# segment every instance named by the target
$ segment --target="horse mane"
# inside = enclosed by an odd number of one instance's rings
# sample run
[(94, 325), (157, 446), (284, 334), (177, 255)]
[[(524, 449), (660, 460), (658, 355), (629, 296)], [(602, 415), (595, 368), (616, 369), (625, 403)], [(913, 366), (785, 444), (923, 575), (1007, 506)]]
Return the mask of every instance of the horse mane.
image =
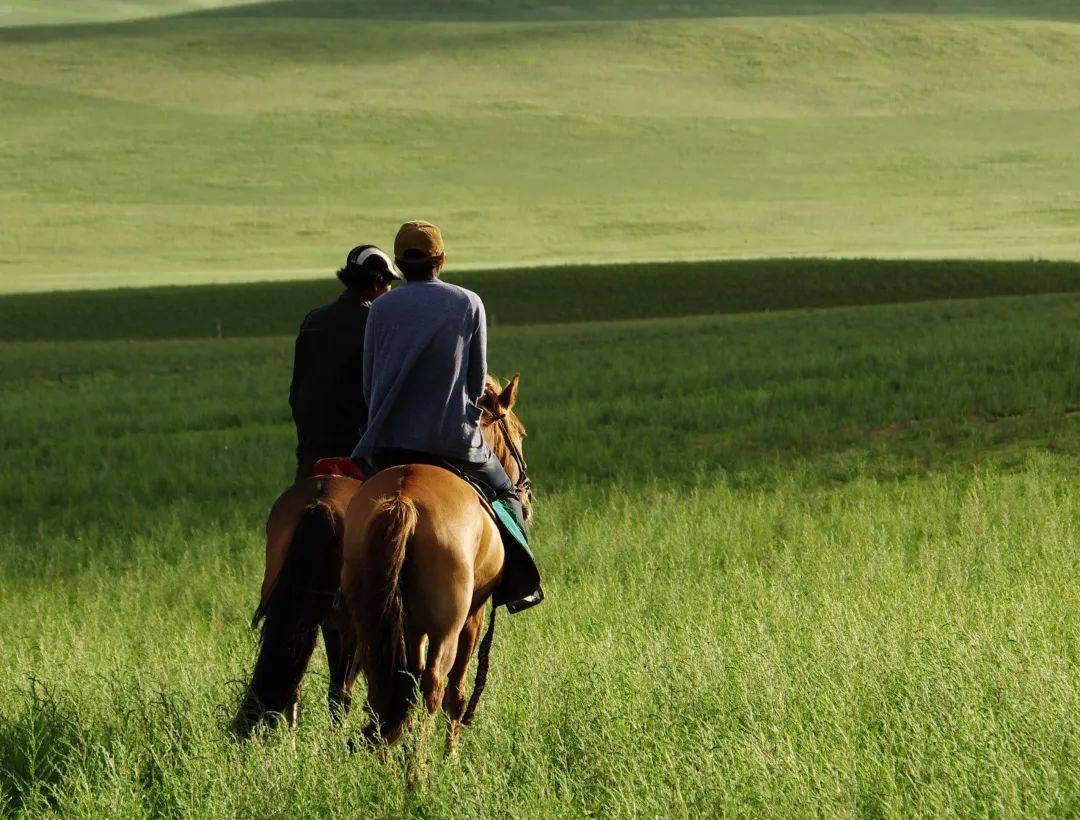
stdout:
[(499, 427), (491, 422), (503, 415), (508, 427), (516, 436), (523, 437), (527, 434), (525, 426), (512, 410), (503, 411), (499, 403), (499, 398), (505, 386), (495, 376), (488, 374), (486, 379), (484, 392), (478, 402), (484, 414), (481, 421), (483, 429), (493, 431), (488, 442), (495, 456), (505, 467), (511, 462), (512, 457), (505, 441), (505, 434)]

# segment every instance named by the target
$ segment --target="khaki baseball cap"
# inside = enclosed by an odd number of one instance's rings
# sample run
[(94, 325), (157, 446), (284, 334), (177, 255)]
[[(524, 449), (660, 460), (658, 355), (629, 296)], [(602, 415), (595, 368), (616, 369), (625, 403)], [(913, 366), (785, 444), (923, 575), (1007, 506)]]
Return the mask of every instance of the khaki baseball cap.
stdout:
[(419, 262), (435, 260), (444, 254), (444, 246), (439, 228), (429, 222), (418, 220), (403, 223), (396, 236), (394, 246), (395, 259), (399, 261), (414, 261)]

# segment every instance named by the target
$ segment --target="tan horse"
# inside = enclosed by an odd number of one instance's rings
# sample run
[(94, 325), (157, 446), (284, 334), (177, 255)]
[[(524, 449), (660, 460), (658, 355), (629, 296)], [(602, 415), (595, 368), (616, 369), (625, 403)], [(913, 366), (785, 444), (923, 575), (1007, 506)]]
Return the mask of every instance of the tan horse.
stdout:
[[(469, 484), (448, 470), (422, 463), (385, 469), (363, 484), (348, 508), (343, 549), (342, 590), (361, 648), (360, 656), (368, 686), (368, 703), (374, 717), (366, 735), (393, 743), (400, 737), (412, 705), (417, 681), (428, 713), (433, 715), (441, 705), (451, 722), (447, 742), (452, 749), (461, 723), (467, 723), (483, 685), (486, 668), (478, 670), (476, 688), (466, 710), (466, 673), (480, 636), (485, 604), (499, 585), (504, 573), (504, 548), (498, 529)], [(512, 411), (520, 379), (516, 375), (504, 389), (490, 376), (481, 402), (483, 435), (519, 490), (527, 515), (531, 513), (531, 498), (520, 449), (525, 430)], [(491, 628), (484, 644), (490, 646)]]
[(332, 720), (341, 721), (350, 708), (352, 686), (358, 673), (357, 640), (351, 621), (343, 615), (338, 596), (345, 514), (350, 500), (362, 486), (360, 480), (339, 476), (321, 476), (304, 479), (285, 491), (274, 503), (267, 522), (266, 559), (260, 603), (252, 624), (262, 623), (259, 654), (248, 690), (233, 723), (235, 732), (246, 737), (261, 722), (283, 714), (291, 725), (296, 725), (300, 685), (317, 640), (318, 631), (322, 631), (329, 669), (328, 699)]

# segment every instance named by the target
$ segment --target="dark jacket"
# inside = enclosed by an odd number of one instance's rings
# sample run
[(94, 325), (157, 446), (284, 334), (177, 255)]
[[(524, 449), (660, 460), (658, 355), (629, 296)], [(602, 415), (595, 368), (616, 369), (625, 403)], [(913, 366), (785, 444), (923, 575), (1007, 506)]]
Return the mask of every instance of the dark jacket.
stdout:
[(367, 419), (367, 409), (363, 393), (363, 345), (366, 325), (371, 303), (347, 289), (337, 300), (308, 314), (301, 325), (295, 348), (290, 404), (297, 431), (297, 456), (300, 473), (320, 457), (348, 456), (359, 440)]

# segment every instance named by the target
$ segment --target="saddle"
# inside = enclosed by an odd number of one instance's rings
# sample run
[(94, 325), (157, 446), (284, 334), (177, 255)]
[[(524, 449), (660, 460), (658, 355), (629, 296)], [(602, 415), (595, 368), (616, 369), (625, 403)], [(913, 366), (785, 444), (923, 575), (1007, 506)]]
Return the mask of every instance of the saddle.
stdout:
[[(476, 491), (479, 503), (498, 528), (503, 542), (506, 561), (502, 581), (493, 596), (495, 606), (507, 604), (509, 609), (517, 611), (512, 604), (538, 590), (541, 579), (534, 557), (525, 535), (518, 526), (514, 514), (501, 499), (489, 500), (481, 488), (467, 476), (449, 463), (433, 457), (420, 463), (426, 463), (448, 470), (464, 480)], [(331, 457), (317, 460), (312, 471), (312, 476), (322, 476), (335, 475), (347, 477), (363, 482), (373, 476), (377, 470), (368, 473), (349, 457)], [(387, 464), (384, 468), (401, 465)]]
[(350, 458), (334, 457), (336, 458), (320, 458), (311, 470), (311, 475), (342, 475), (346, 478), (358, 481), (366, 481), (372, 477), (362, 470), (358, 464)]
[(330, 457), (317, 460), (313, 467), (311, 476), (341, 476), (355, 479), (362, 482), (371, 477), (366, 473), (349, 457)]

